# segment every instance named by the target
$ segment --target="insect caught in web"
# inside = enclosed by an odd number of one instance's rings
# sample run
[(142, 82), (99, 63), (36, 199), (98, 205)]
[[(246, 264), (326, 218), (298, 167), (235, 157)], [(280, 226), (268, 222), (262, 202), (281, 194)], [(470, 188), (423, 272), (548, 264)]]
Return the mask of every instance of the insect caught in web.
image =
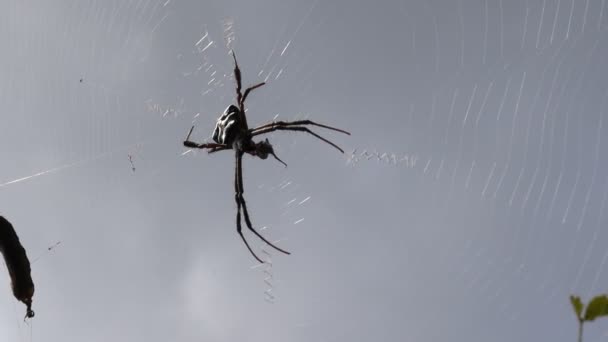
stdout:
[(274, 152), (273, 148), (268, 139), (257, 142), (252, 141), (254, 137), (277, 131), (295, 131), (308, 133), (330, 145), (344, 153), (340, 147), (310, 130), (307, 126), (314, 126), (331, 130), (350, 135), (347, 131), (321, 124), (308, 120), (301, 120), (288, 122), (284, 121), (275, 121), (253, 128), (249, 128), (245, 113), (245, 102), (250, 92), (264, 85), (264, 81), (246, 89), (242, 93), (241, 73), (233, 50), (232, 55), (234, 62), (234, 74), (236, 85), (237, 104), (228, 107), (217, 121), (212, 137), (214, 143), (196, 143), (189, 140), (194, 128), (192, 127), (183, 143), (186, 148), (208, 149), (208, 153), (231, 149), (235, 151), (235, 199), (237, 206), (236, 224), (238, 233), (253, 257), (261, 263), (263, 262), (253, 251), (242, 232), (241, 219), (241, 209), (247, 228), (268, 245), (285, 254), (291, 253), (274, 245), (253, 228), (243, 194), (244, 192), (242, 170), (242, 158), (245, 153), (265, 160), (270, 154), (283, 165), (287, 166)]

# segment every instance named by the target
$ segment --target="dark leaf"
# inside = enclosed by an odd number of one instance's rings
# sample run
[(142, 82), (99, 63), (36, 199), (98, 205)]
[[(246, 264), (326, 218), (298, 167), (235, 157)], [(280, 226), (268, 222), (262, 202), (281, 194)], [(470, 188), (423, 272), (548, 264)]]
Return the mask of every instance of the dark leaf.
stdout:
[(608, 296), (604, 295), (599, 295), (592, 299), (588, 304), (586, 308), (584, 319), (587, 321), (592, 321), (600, 317), (608, 315)]
[(580, 297), (571, 295), (570, 298), (570, 300), (577, 318), (581, 318), (583, 308), (583, 304), (580, 298)]

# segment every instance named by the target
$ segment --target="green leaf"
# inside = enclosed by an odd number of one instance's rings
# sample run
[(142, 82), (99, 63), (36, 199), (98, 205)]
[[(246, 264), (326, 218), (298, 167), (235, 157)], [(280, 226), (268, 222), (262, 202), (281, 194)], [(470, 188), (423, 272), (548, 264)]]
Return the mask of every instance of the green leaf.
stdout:
[(600, 317), (604, 316), (608, 316), (608, 296), (604, 295), (600, 295), (593, 298), (588, 304), (585, 312), (584, 321), (592, 321)]
[(581, 316), (583, 308), (583, 304), (580, 298), (580, 297), (571, 295), (570, 298), (570, 300), (577, 318), (581, 319)]

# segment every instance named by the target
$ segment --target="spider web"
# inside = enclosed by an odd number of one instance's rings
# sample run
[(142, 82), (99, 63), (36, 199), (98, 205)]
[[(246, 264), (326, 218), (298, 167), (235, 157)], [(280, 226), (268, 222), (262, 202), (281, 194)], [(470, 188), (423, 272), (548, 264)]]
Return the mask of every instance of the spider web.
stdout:
[[(206, 19), (190, 21), (182, 29), (192, 37), (189, 45), (165, 45), (164, 38), (172, 28), (180, 27), (176, 13), (183, 13), (183, 5), (169, 0), (102, 1), (64, 2), (61, 6), (9, 4), (5, 14), (10, 33), (7, 46), (21, 54), (5, 61), (5, 80), (2, 84), (3, 103), (9, 114), (4, 115), (4, 145), (16, 147), (5, 150), (8, 163), (0, 176), (0, 187), (5, 193), (4, 209), (8, 218), (15, 218), (31, 258), (59, 238), (64, 244), (66, 253), (43, 259), (34, 266), (38, 313), (53, 312), (44, 306), (60, 308), (61, 316), (69, 319), (90, 302), (83, 296), (85, 291), (97, 298), (106, 298), (115, 291), (99, 275), (81, 279), (88, 272), (74, 273), (73, 268), (105, 269), (124, 262), (144, 270), (151, 270), (149, 252), (164, 245), (159, 231), (136, 228), (152, 224), (141, 201), (129, 194), (161, 187), (167, 191), (175, 179), (174, 168), (197, 169), (211, 179), (213, 174), (233, 174), (232, 158), (216, 161), (201, 154), (189, 159), (180, 142), (190, 125), (195, 123), (198, 137), (209, 134), (217, 116), (234, 97), (231, 60), (226, 52), (236, 47), (246, 83), (260, 78), (278, 85), (283, 78), (304, 76), (311, 53), (306, 46), (298, 46), (298, 33), (309, 26), (314, 4), (303, 15), (294, 11), (280, 23), (284, 27), (266, 47), (254, 52), (259, 54), (257, 69), (252, 69), (245, 48), (241, 56), (238, 47), (238, 21), (229, 16), (215, 14)], [(287, 234), (271, 231), (285, 225), (302, 226), (306, 224), (301, 210), (314, 198), (281, 168), (268, 175), (246, 164), (248, 197), (254, 220), (265, 233), (285, 241)], [(7, 338), (20, 341), (46, 336), (50, 340), (65, 340), (64, 332), (70, 330), (75, 335), (91, 336), (90, 324), (106, 314), (94, 315), (74, 329), (62, 328), (63, 323), (48, 319), (37, 325), (36, 331), (20, 322), (19, 306), (7, 303), (14, 299), (7, 295), (3, 325)], [(213, 215), (231, 218), (219, 220), (203, 217), (203, 233), (194, 235), (192, 240), (213, 241), (207, 234), (212, 229), (233, 231), (232, 197), (227, 196), (225, 215)], [(276, 274), (269, 268), (255, 275), (258, 301), (275, 302)], [(160, 281), (150, 273), (137, 282), (156, 282), (151, 291), (157, 299), (161, 291), (179, 291), (179, 284), (167, 286), (171, 275), (189, 279), (183, 267), (165, 273)], [(54, 295), (57, 301), (45, 301), (45, 288), (59, 288), (57, 281), (70, 288), (78, 287), (70, 301), (60, 289)], [(202, 219), (195, 215), (196, 207), (210, 205), (205, 196), (179, 213), (190, 222)], [(287, 99), (255, 94), (252, 99), (263, 107), (276, 107)], [(288, 155), (297, 140), (287, 137), (273, 142), (277, 153)], [(194, 244), (181, 254), (190, 266), (198, 258), (198, 250), (207, 248)], [(275, 112), (261, 120), (302, 118), (301, 114)], [(120, 268), (105, 274), (110, 279), (133, 277)], [(313, 81), (304, 77), (298, 96), (303, 97)], [(221, 193), (230, 195), (233, 191), (229, 175)], [(134, 328), (120, 329), (122, 337), (136, 335)], [(191, 222), (175, 226), (174, 231), (188, 231)], [(64, 201), (48, 205), (59, 193), (65, 193)], [(36, 196), (40, 193), (52, 195), (26, 200), (20, 193)], [(238, 248), (242, 252), (236, 233), (227, 234)], [(28, 220), (28, 207), (39, 214)], [(99, 256), (107, 256), (106, 247), (113, 253), (102, 262)], [(204, 185), (200, 178), (192, 177), (192, 183)], [(157, 217), (165, 227), (173, 224)], [(133, 250), (142, 252), (141, 257), (133, 257)], [(265, 213), (257, 208), (276, 208)], [(13, 141), (26, 141), (20, 146), (15, 146)], [(24, 71), (15, 70), (11, 65), (19, 65)], [(242, 260), (248, 261), (248, 255), (241, 253)], [(21, 16), (28, 18), (21, 22), (15, 19)], [(74, 197), (76, 187), (82, 192)], [(255, 206), (261, 200), (268, 204)], [(7, 200), (20, 198), (12, 204)], [(120, 307), (119, 300), (111, 304)], [(3, 292), (10, 294), (8, 285)], [(144, 294), (134, 296), (143, 300)]]
[[(370, 168), (362, 162), (371, 161), (416, 171), (403, 173), (403, 177), (414, 177), (432, 191), (421, 196), (437, 207), (438, 221), (444, 224), (461, 217), (451, 209), (485, 208), (487, 214), (475, 213), (486, 226), (459, 230), (458, 234), (442, 233), (451, 243), (437, 251), (438, 268), (461, 264), (443, 280), (459, 287), (460, 300), (455, 300), (454, 306), (475, 301), (495, 309), (483, 320), (492, 334), (475, 333), (476, 339), (494, 339), (503, 333), (528, 339), (573, 334), (569, 326), (547, 328), (552, 323), (571, 319), (567, 299), (574, 292), (588, 298), (604, 290), (606, 280), (605, 219), (604, 215), (608, 188), (606, 150), (607, 85), (603, 60), (607, 50), (605, 1), (539, 1), (511, 2), (486, 0), (405, 4), (401, 6), (404, 21), (411, 28), (403, 43), (408, 45), (408, 75), (424, 80), (407, 100), (401, 115), (408, 115), (403, 145), (408, 149), (399, 152), (383, 150), (377, 145), (354, 148), (347, 162), (357, 169)], [(547, 317), (537, 318), (531, 312), (555, 306)], [(542, 329), (533, 333), (526, 326), (537, 323)], [(479, 326), (465, 319), (458, 321), (466, 326)], [(415, 248), (421, 255), (429, 245)], [(594, 331), (589, 339), (600, 336), (602, 332)], [(472, 204), (464, 207), (455, 203), (464, 201)], [(526, 293), (516, 299), (515, 293)]]
[[(21, 240), (27, 241), (29, 257), (34, 258), (59, 238), (73, 246), (80, 243), (77, 230), (72, 227), (66, 229), (53, 223), (53, 215), (38, 204), (53, 202), (51, 198), (70, 191), (71, 187), (81, 185), (83, 177), (97, 170), (104, 170), (96, 181), (104, 183), (113, 177), (107, 165), (128, 163), (127, 152), (136, 146), (159, 143), (140, 131), (155, 127), (154, 121), (144, 122), (139, 94), (130, 92), (135, 84), (128, 82), (139, 75), (158, 36), (158, 30), (169, 15), (163, 1), (121, 1), (93, 2), (67, 1), (51, 5), (40, 2), (22, 3), (11, 1), (2, 5), (2, 20), (5, 26), (3, 37), (7, 51), (2, 64), (1, 100), (4, 108), (2, 140), (5, 162), (0, 178), (0, 187), (4, 193), (3, 216), (17, 219)], [(21, 306), (12, 303), (10, 286), (2, 286), (2, 308), (14, 308), (2, 312), (3, 338), (16, 341), (34, 340), (33, 326), (22, 322)], [(38, 293), (44, 293), (44, 288), (53, 283), (59, 267), (45, 258), (33, 264)], [(45, 303), (51, 307), (61, 305), (52, 301)], [(45, 325), (41, 325), (38, 331), (49, 332)], [(63, 209), (74, 204), (68, 200)], [(37, 218), (27, 219), (35, 211)], [(71, 312), (68, 305), (63, 312)], [(16, 316), (16, 324), (11, 324)]]
[[(0, 322), (8, 340), (185, 340), (403, 340), (545, 340), (576, 335), (567, 297), (573, 293), (588, 297), (605, 291), (606, 275), (607, 136), (606, 11), (605, 0), (503, 0), (415, 1), (376, 4), (272, 1), (205, 3), (148, 0), (108, 1), (90, 0), (56, 4), (8, 2), (1, 7), (5, 46), (0, 93), (4, 110), (1, 139), (5, 162), (0, 175), (3, 215), (13, 221), (31, 259), (59, 240), (63, 248), (34, 264), (36, 328), (21, 323), (21, 305), (14, 303), (8, 283), (2, 288)], [(196, 142), (208, 139), (217, 116), (234, 98), (230, 49), (236, 50), (246, 86), (264, 79), (269, 84), (253, 93), (247, 103), (251, 124), (308, 118), (352, 131), (348, 139), (319, 131), (349, 152), (342, 159), (310, 136), (279, 134), (268, 137), (288, 168), (252, 159), (245, 160), (245, 193), (256, 228), (294, 253), (289, 257), (279, 256), (250, 236), (250, 240), (270, 262), (248, 273), (250, 258), (234, 232), (233, 159), (230, 153), (213, 155), (185, 151), (180, 142), (193, 124)], [(601, 322), (585, 332), (585, 340), (598, 339), (606, 333)], [(436, 310), (437, 293), (442, 293), (441, 310)]]

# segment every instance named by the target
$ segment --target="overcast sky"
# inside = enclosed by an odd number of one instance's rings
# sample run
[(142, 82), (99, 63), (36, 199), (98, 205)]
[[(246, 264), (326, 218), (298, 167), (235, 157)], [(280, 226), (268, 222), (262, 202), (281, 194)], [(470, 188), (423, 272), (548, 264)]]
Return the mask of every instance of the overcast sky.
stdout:
[[(0, 128), (0, 214), (12, 222), (32, 262), (35, 319), (23, 324), (24, 306), (13, 298), (5, 267), (0, 282), (0, 341), (574, 341), (578, 328), (567, 297), (575, 292), (585, 299), (608, 290), (606, 199), (608, 193), (607, 10), (603, 0), (278, 1), (110, 0), (2, 1), (0, 8), (0, 101), (3, 119)], [(275, 161), (244, 158), (245, 195), (254, 226), (293, 254), (281, 256), (247, 233), (256, 251), (272, 262), (258, 267), (236, 233), (232, 151), (213, 154), (188, 152), (181, 143), (193, 123), (195, 141), (209, 139), (218, 115), (235, 100), (230, 49), (236, 50), (245, 86), (266, 80), (268, 85), (253, 92), (247, 100), (249, 125), (304, 117), (351, 131), (352, 136), (314, 129), (346, 150), (343, 155), (310, 135), (282, 131), (267, 136), (287, 168)], [(585, 342), (606, 340), (608, 323), (600, 320), (586, 327)]]

